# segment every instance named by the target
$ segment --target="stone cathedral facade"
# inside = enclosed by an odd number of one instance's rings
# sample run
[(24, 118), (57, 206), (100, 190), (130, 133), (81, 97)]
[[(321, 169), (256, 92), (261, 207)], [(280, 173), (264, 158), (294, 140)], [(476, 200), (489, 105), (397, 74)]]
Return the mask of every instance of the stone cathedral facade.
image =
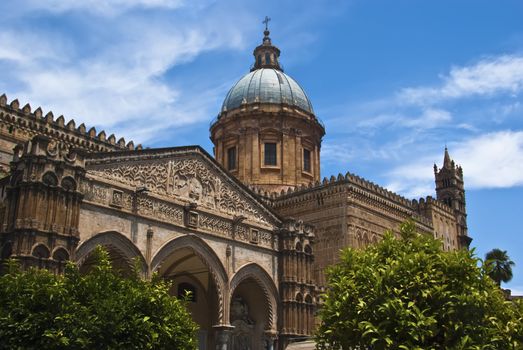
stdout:
[(320, 148), (326, 129), (314, 113), (311, 102), (299, 84), (283, 71), (279, 62), (280, 50), (273, 45), (266, 28), (262, 42), (254, 51), (255, 62), (251, 70), (234, 85), (225, 98), (221, 111), (210, 127), (210, 136), (215, 146), (213, 157), (198, 146), (148, 149), (106, 133), (54, 115), (0, 95), (0, 162), (2, 177), (0, 181), (0, 259), (17, 258), (25, 267), (34, 266), (61, 271), (67, 259), (75, 262), (86, 272), (92, 264), (91, 252), (98, 244), (107, 248), (114, 266), (124, 273), (129, 272), (135, 258), (139, 258), (144, 279), (155, 273), (173, 281), (172, 294), (176, 296), (189, 289), (194, 295), (189, 307), (195, 321), (200, 325), (199, 338), (200, 349), (283, 349), (291, 342), (308, 338), (315, 328), (315, 310), (325, 283), (324, 268), (337, 261), (338, 251), (347, 246), (360, 248), (378, 241), (386, 229), (396, 230), (405, 219), (414, 219), (420, 231), (439, 237), (446, 250), (468, 247), (463, 170), (451, 160), (446, 149), (441, 169), (434, 165), (437, 198), (409, 200), (351, 173), (320, 179)]

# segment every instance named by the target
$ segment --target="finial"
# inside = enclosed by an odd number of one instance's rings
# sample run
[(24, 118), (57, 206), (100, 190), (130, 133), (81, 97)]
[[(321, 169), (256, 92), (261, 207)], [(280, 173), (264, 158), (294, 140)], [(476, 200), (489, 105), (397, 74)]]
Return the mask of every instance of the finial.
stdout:
[(263, 22), (261, 22), (265, 24), (265, 31), (268, 31), (268, 24), (271, 20), (271, 18), (267, 16), (265, 16), (265, 18)]
[(262, 42), (262, 44), (255, 48), (253, 53), (255, 57), (255, 64), (251, 67), (251, 71), (262, 68), (269, 68), (276, 69), (282, 71), (284, 71), (279, 64), (278, 59), (280, 55), (280, 50), (272, 44), (271, 39), (269, 36), (270, 32), (269, 31), (268, 25), (272, 18), (266, 16), (262, 22), (265, 26), (264, 35)]
[(450, 156), (449, 155), (447, 146), (445, 146), (444, 159), (443, 166), (446, 168), (450, 168), (452, 167), (451, 162)]

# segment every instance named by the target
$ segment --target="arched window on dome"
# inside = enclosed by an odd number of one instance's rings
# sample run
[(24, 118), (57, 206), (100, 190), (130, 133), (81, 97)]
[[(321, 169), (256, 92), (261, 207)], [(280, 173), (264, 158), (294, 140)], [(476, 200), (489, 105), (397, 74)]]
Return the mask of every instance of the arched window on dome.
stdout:
[(269, 52), (268, 54), (267, 52), (265, 55), (265, 64), (268, 65), (271, 63), (270, 56)]
[(261, 55), (258, 55), (257, 58), (257, 62), (258, 66), (261, 66), (262, 64), (262, 59)]

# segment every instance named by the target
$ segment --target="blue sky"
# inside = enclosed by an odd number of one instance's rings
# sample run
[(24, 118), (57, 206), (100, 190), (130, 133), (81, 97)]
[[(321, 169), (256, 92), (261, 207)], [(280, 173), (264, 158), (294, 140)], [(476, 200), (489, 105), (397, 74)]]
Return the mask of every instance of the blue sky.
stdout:
[(452, 157), (464, 168), (470, 234), (479, 257), (492, 248), (505, 249), (516, 263), (513, 281), (506, 286), (523, 295), (523, 243), (521, 198), (523, 191), (523, 1), (446, 0), (430, 1), (400, 0), (249, 1), (165, 0), (3, 0), (0, 6), (0, 91), (31, 105), (86, 124), (151, 147), (199, 144), (212, 151), (208, 135), (209, 121), (216, 116), (227, 91), (253, 64), (252, 49), (261, 42), (264, 16), (269, 14), (272, 41), (282, 50), (281, 60), (286, 72), (301, 84), (311, 99), (317, 115), (325, 123), (327, 132), (322, 149), (322, 171), (324, 176), (350, 171), (410, 198), (434, 195), (433, 164), (441, 165), (446, 144)]

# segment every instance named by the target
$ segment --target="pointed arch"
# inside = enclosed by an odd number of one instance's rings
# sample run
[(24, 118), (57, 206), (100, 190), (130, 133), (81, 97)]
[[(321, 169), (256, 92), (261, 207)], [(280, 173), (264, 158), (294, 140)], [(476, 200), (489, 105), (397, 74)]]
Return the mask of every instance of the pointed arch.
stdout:
[(224, 296), (228, 295), (227, 280), (228, 280), (226, 271), (220, 260), (212, 248), (202, 239), (194, 235), (190, 234), (174, 238), (163, 245), (155, 254), (151, 262), (151, 271), (154, 272), (158, 270), (163, 262), (172, 254), (177, 251), (183, 249), (189, 249), (193, 251), (195, 255), (199, 257), (209, 270), (217, 289), (219, 309), (218, 312), (218, 318), (219, 322), (225, 322), (224, 301), (225, 300)]
[(268, 321), (267, 328), (276, 331), (277, 323), (277, 319), (278, 291), (272, 279), (265, 270), (255, 263), (250, 263), (243, 266), (235, 273), (230, 282), (230, 288), (229, 305), (235, 290), (240, 284), (244, 280), (251, 278), (257, 282), (262, 289), (268, 306), (268, 312), (267, 316)]
[(95, 235), (79, 245), (75, 253), (75, 260), (77, 265), (81, 266), (92, 252), (98, 245), (116, 249), (131, 265), (133, 261), (138, 256), (143, 274), (147, 271), (147, 265), (144, 256), (136, 245), (128, 238), (124, 235), (116, 231), (106, 231)]
[(50, 257), (50, 251), (48, 247), (44, 244), (42, 243), (38, 243), (33, 246), (31, 253), (32, 256), (39, 258), (46, 259)]

